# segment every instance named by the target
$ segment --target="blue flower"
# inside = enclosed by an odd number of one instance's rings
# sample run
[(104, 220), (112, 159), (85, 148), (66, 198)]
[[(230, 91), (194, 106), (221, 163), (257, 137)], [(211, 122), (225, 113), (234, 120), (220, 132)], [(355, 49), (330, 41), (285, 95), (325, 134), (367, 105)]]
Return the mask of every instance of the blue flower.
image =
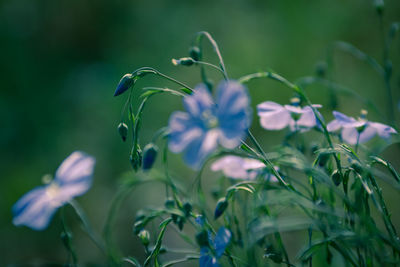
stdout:
[(231, 149), (237, 147), (245, 136), (247, 130), (250, 125), (250, 117), (251, 113), (249, 105), (250, 101), (246, 88), (242, 85), (233, 81), (221, 82), (217, 89), (216, 103), (214, 103), (213, 98), (204, 84), (197, 86), (193, 94), (185, 97), (183, 101), (184, 106), (187, 112), (176, 111), (171, 116), (169, 120), (169, 148), (172, 152), (176, 153), (185, 152), (184, 159), (187, 164), (195, 169), (199, 169), (209, 154), (213, 152), (219, 144), (226, 148)]
[(38, 187), (27, 193), (12, 207), (13, 217), (13, 222), (15, 226), (24, 225), (36, 230), (42, 230), (46, 228), (57, 209), (76, 196), (82, 195), (90, 188), (92, 180), (92, 175), (95, 162), (94, 158), (78, 151), (76, 151), (63, 161), (56, 173), (54, 180), (47, 185)]
[(390, 138), (391, 134), (397, 133), (396, 130), (389, 126), (381, 123), (368, 121), (366, 118), (366, 111), (362, 111), (360, 118), (356, 119), (352, 117), (349, 117), (344, 114), (337, 111), (332, 111), (335, 119), (327, 125), (327, 130), (331, 132), (341, 130), (341, 135), (344, 141), (352, 145), (359, 143), (363, 143), (368, 141), (376, 135), (378, 135), (383, 138), (386, 139)]
[[(318, 121), (311, 107), (307, 106), (303, 108), (297, 105), (285, 105), (283, 106), (277, 103), (271, 101), (267, 101), (257, 105), (258, 114), (260, 117), (260, 123), (262, 127), (268, 130), (280, 130), (286, 128), (288, 125), (292, 131), (298, 131), (296, 130), (306, 131), (318, 125)], [(314, 108), (321, 108), (321, 105), (313, 105)]]
[[(199, 263), (200, 267), (218, 267), (221, 265), (217, 262), (222, 256), (225, 251), (226, 247), (229, 245), (232, 235), (232, 234), (229, 229), (225, 228), (226, 227), (221, 227), (218, 231), (213, 241), (210, 234), (210, 244), (211, 250), (210, 248), (206, 247), (202, 247), (200, 251), (201, 256), (199, 260)], [(212, 253), (211, 248), (214, 252), (214, 254)]]
[[(229, 155), (220, 158), (214, 162), (211, 166), (211, 171), (222, 171), (225, 176), (235, 179), (248, 179), (253, 180), (259, 175), (264, 173), (265, 167), (266, 167), (264, 163), (256, 159), (240, 157), (238, 156)], [(274, 175), (270, 174), (266, 174), (265, 177), (267, 179), (274, 182), (278, 180)], [(277, 169), (277, 167), (274, 168)]]

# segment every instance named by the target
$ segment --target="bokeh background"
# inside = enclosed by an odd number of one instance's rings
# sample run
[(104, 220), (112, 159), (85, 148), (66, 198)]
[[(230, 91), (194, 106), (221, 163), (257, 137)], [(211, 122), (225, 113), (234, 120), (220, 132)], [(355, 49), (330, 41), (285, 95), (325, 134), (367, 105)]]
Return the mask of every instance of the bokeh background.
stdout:
[[(143, 66), (151, 66), (193, 86), (200, 81), (199, 68), (173, 67), (170, 59), (185, 56), (195, 33), (202, 30), (209, 31), (219, 44), (230, 77), (235, 78), (257, 71), (272, 69), (291, 80), (304, 76), (314, 75), (317, 62), (325, 60), (327, 47), (336, 39), (350, 42), (381, 62), (383, 50), (382, 36), (378, 17), (372, 1), (358, 0), (309, 0), (305, 1), (225, 0), (218, 1), (158, 0), (149, 1), (105, 0), (5, 0), (0, 2), (0, 75), (1, 79), (0, 106), (1, 129), (0, 134), (0, 265), (64, 263), (67, 255), (59, 238), (60, 224), (57, 215), (49, 228), (41, 232), (11, 225), (11, 207), (21, 195), (40, 184), (43, 174), (53, 174), (62, 160), (74, 150), (82, 150), (96, 157), (97, 162), (93, 187), (86, 195), (78, 199), (86, 211), (95, 229), (101, 232), (112, 197), (118, 188), (118, 180), (123, 172), (132, 171), (128, 160), (129, 144), (122, 143), (116, 130), (126, 95), (113, 97), (114, 88), (122, 75)], [(386, 115), (387, 97), (383, 81), (368, 65), (345, 53), (337, 52), (334, 56), (334, 80), (354, 90), (372, 101)], [(125, 253), (143, 259), (143, 252), (138, 240), (132, 233), (132, 223), (137, 209), (145, 205), (162, 205), (164, 198), (163, 188), (155, 185), (147, 185), (135, 191), (122, 207), (115, 230), (115, 238)], [(146, 108), (140, 143), (145, 144), (156, 130), (166, 125), (171, 111), (182, 108), (180, 101), (170, 96), (155, 96)], [(276, 83), (262, 80), (249, 84), (253, 107), (266, 99), (286, 103), (293, 93)], [(69, 220), (74, 232), (74, 243), (81, 263), (104, 263), (104, 258), (81, 230), (75, 217), (71, 216)], [(399, 126), (400, 44), (397, 36), (390, 53), (393, 64), (392, 92), (396, 121), (391, 121), (371, 111), (369, 118)], [(285, 132), (266, 132), (260, 128), (255, 117), (253, 123), (254, 131), (268, 152), (281, 140)], [(400, 1), (388, 0), (385, 5), (383, 26), (386, 33), (391, 22), (400, 20)], [(356, 117), (364, 104), (351, 97), (339, 97), (338, 109)], [(324, 87), (313, 86), (308, 92), (313, 102), (329, 106), (329, 93)], [(385, 187), (396, 226), (400, 225), (400, 207), (396, 204), (400, 199), (397, 192)], [(400, 170), (400, 146), (392, 145), (379, 153)], [(195, 174), (183, 164), (179, 156), (172, 156), (174, 171), (190, 182)], [(175, 86), (170, 83), (154, 77), (146, 77), (138, 83), (138, 89), (142, 86)], [(205, 44), (205, 59), (217, 62), (210, 46)], [(171, 237), (168, 243), (176, 247), (183, 245)], [(327, 120), (333, 119), (328, 107), (323, 113)], [(220, 78), (218, 74), (208, 71), (216, 83)], [(214, 175), (208, 174), (205, 183), (212, 184)], [(290, 243), (302, 245), (302, 240), (292, 239)]]

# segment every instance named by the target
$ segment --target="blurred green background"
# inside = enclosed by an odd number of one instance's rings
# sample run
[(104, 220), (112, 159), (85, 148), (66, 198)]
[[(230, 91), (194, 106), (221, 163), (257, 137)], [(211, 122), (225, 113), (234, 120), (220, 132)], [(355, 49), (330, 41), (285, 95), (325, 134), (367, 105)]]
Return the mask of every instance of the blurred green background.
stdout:
[[(129, 145), (122, 143), (116, 130), (126, 95), (113, 97), (115, 87), (122, 75), (143, 66), (151, 66), (194, 87), (200, 80), (199, 70), (195, 68), (174, 67), (170, 59), (186, 56), (195, 33), (202, 30), (209, 31), (219, 44), (230, 77), (235, 78), (257, 71), (272, 69), (291, 80), (314, 74), (316, 63), (325, 59), (326, 48), (336, 39), (349, 42), (382, 62), (383, 45), (378, 16), (371, 1), (359, 0), (309, 0), (305, 1), (229, 0), (214, 1), (162, 0), (145, 1), (65, 0), (6, 0), (0, 2), (0, 32), (1, 48), (0, 74), (2, 87), (0, 101), (1, 130), (0, 135), (1, 152), (0, 171), (0, 265), (29, 263), (36, 264), (65, 262), (66, 254), (59, 237), (60, 223), (56, 215), (47, 231), (39, 232), (11, 225), (11, 207), (24, 193), (41, 184), (41, 177), (47, 173), (53, 174), (61, 161), (73, 151), (79, 149), (96, 157), (97, 161), (93, 188), (84, 196), (79, 198), (96, 230), (102, 229), (111, 200), (118, 186), (118, 177), (131, 169), (128, 159)], [(335, 65), (334, 80), (370, 99), (386, 115), (387, 97), (383, 81), (368, 65), (342, 52), (337, 52), (334, 57)], [(163, 187), (148, 185), (135, 191), (124, 205), (116, 225), (115, 236), (124, 253), (143, 258), (143, 252), (137, 238), (132, 233), (132, 223), (137, 209), (146, 205), (162, 205), (164, 198)], [(155, 96), (146, 108), (140, 143), (145, 144), (156, 130), (166, 125), (171, 111), (182, 108), (180, 100), (170, 96)], [(259, 80), (249, 84), (253, 107), (262, 101), (271, 100), (286, 104), (293, 93), (275, 82)], [(69, 218), (75, 234), (74, 243), (82, 263), (99, 263), (105, 260), (80, 229), (75, 216)], [(389, 123), (399, 128), (400, 43), (397, 37), (389, 55), (393, 62), (392, 89), (396, 120)], [(279, 142), (285, 133), (262, 131), (255, 116), (253, 122), (254, 131), (268, 152)], [(387, 33), (391, 22), (400, 20), (400, 0), (385, 1), (384, 28)], [(338, 110), (356, 117), (364, 104), (350, 97), (339, 97)], [(329, 106), (329, 95), (323, 87), (314, 86), (308, 92), (313, 102)], [(395, 190), (386, 189), (395, 224), (400, 225), (400, 207), (395, 205), (400, 199)], [(173, 156), (173, 165), (176, 173), (190, 182), (195, 174), (182, 163), (180, 156)], [(391, 145), (380, 154), (400, 169), (399, 146)], [(175, 86), (170, 83), (153, 77), (145, 77), (136, 86)], [(210, 46), (205, 44), (205, 58), (216, 64), (216, 59)], [(369, 116), (372, 120), (387, 121), (371, 111)], [(322, 112), (327, 120), (333, 119), (329, 108)], [(210, 75), (216, 83), (221, 77), (209, 70)], [(206, 183), (212, 184), (213, 175), (206, 177)], [(292, 240), (294, 246), (302, 244), (302, 240)], [(177, 241), (169, 242), (176, 247), (183, 245)]]

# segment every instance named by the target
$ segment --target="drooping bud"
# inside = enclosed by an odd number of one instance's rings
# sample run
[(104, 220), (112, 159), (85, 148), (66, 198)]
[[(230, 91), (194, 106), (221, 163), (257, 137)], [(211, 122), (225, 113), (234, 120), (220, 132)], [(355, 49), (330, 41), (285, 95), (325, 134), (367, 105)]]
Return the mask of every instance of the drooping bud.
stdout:
[(185, 58), (176, 59), (172, 59), (172, 61), (173, 65), (178, 66), (176, 65), (190, 66), (194, 64), (195, 62), (192, 58), (188, 57), (183, 57)]
[(342, 178), (339, 172), (337, 171), (339, 170), (335, 170), (332, 174), (331, 176), (332, 180), (336, 186), (339, 186), (342, 181)]
[(217, 203), (216, 208), (214, 214), (214, 218), (216, 219), (222, 215), (228, 206), (228, 202), (225, 197), (223, 198), (221, 198)]
[(114, 96), (117, 96), (125, 92), (126, 91), (134, 84), (135, 80), (134, 76), (131, 75), (133, 74), (125, 74), (121, 79), (115, 91)]
[(142, 169), (145, 171), (151, 169), (156, 159), (157, 155), (158, 149), (156, 145), (152, 143), (150, 143), (146, 145), (143, 150), (143, 162)]
[(189, 53), (190, 57), (194, 59), (195, 61), (199, 61), (201, 57), (201, 52), (199, 47), (195, 46), (194, 46), (190, 48)]
[(140, 240), (144, 246), (148, 246), (150, 242), (150, 234), (147, 230), (143, 229), (139, 232), (138, 236)]
[(121, 122), (118, 126), (118, 132), (124, 142), (125, 142), (128, 134), (128, 127), (125, 123)]

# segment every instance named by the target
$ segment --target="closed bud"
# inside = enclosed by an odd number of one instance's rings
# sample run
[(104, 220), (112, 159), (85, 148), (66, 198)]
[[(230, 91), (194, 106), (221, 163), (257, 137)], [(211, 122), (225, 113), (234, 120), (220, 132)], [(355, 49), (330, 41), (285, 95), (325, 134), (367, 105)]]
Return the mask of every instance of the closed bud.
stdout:
[(190, 214), (192, 210), (192, 206), (189, 202), (185, 202), (183, 205), (183, 210), (185, 214), (186, 217), (190, 216)]
[(339, 172), (337, 171), (339, 170), (335, 170), (332, 174), (332, 180), (336, 186), (339, 186), (342, 181), (342, 178)]
[(201, 52), (199, 47), (195, 46), (194, 46), (190, 48), (189, 53), (190, 57), (194, 59), (195, 61), (199, 61), (201, 57)]
[(198, 232), (195, 237), (198, 244), (200, 248), (204, 247), (208, 247), (209, 245), (209, 239), (208, 232), (205, 230), (201, 230), (203, 231)]
[(121, 122), (118, 126), (118, 132), (124, 142), (126, 141), (128, 133), (128, 127), (125, 123)]
[(186, 58), (174, 59), (172, 59), (172, 63), (176, 66), (178, 65), (189, 66), (193, 65), (195, 62), (192, 58), (188, 57), (184, 57)]
[(135, 80), (134, 76), (131, 75), (133, 74), (125, 74), (121, 79), (118, 85), (117, 84), (117, 88), (115, 91), (114, 96), (117, 96), (125, 92), (126, 91), (134, 84)]
[(151, 169), (156, 159), (158, 150), (157, 146), (152, 143), (150, 143), (146, 145), (143, 150), (143, 160), (142, 169), (146, 171), (147, 170)]
[(142, 229), (139, 233), (138, 236), (140, 240), (144, 246), (148, 246), (150, 242), (150, 233), (146, 230)]
[(138, 145), (137, 149), (132, 152), (129, 159), (132, 166), (134, 170), (135, 171), (136, 171), (141, 167), (142, 163), (142, 152), (139, 146)]
[(228, 202), (227, 202), (226, 198), (221, 198), (217, 203), (214, 215), (215, 220), (216, 219), (222, 215), (228, 206)]

